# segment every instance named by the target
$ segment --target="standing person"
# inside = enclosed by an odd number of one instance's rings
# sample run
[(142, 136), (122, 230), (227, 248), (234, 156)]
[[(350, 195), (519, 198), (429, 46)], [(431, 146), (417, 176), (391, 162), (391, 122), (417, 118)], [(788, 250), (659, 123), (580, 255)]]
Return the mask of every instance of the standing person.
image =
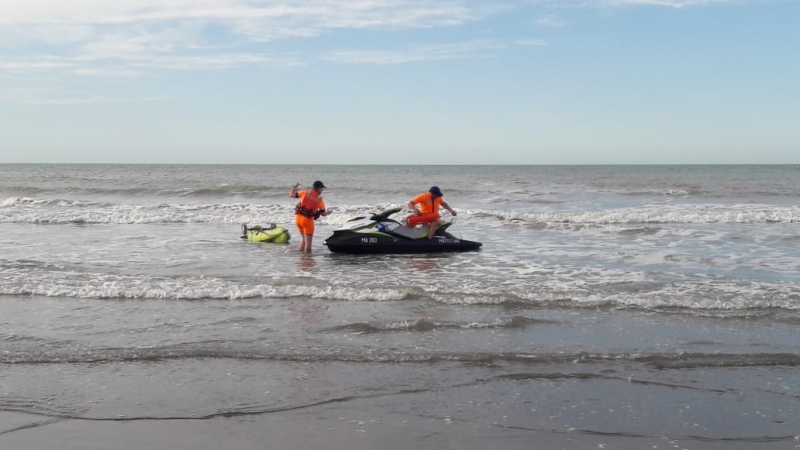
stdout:
[(316, 180), (311, 190), (306, 189), (298, 191), (299, 183), (295, 183), (292, 187), (289, 196), (292, 198), (299, 198), (300, 200), (295, 208), (296, 225), (302, 237), (299, 250), (304, 253), (311, 253), (313, 235), (315, 228), (314, 221), (321, 216), (327, 216), (331, 211), (325, 208), (325, 204), (322, 198), (322, 191), (327, 188), (322, 181)]
[(428, 191), (417, 196), (409, 202), (407, 206), (415, 212), (415, 216), (408, 216), (407, 221), (409, 227), (418, 224), (429, 224), (428, 239), (432, 239), (436, 229), (442, 224), (439, 212), (440, 206), (449, 211), (454, 216), (458, 215), (454, 209), (453, 209), (444, 201), (442, 192), (438, 186), (432, 186)]

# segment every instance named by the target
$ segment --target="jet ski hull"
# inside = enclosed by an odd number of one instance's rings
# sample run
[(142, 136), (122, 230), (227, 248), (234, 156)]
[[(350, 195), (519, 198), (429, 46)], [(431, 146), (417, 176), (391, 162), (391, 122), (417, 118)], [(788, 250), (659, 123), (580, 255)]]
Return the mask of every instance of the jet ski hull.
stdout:
[(401, 209), (398, 208), (374, 215), (368, 219), (363, 217), (353, 219), (336, 231), (324, 242), (332, 252), (355, 254), (402, 254), (425, 253), (459, 252), (474, 251), (481, 247), (483, 243), (457, 238), (446, 231), (450, 224), (444, 224), (437, 229), (432, 239), (427, 239), (427, 227), (408, 227), (387, 217)]
[(334, 231), (334, 235), (326, 239), (325, 243), (332, 252), (355, 254), (406, 254), (452, 252), (461, 252), (478, 250), (482, 243), (460, 239), (454, 237), (436, 236), (432, 239), (423, 238), (419, 239), (403, 239), (395, 236), (379, 234), (349, 233), (338, 234)]

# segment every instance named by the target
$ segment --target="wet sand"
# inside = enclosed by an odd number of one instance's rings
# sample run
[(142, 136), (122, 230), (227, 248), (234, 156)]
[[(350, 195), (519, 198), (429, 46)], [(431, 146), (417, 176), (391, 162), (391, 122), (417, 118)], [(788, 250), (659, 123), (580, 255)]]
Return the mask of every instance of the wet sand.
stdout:
[(441, 417), (424, 417), (371, 410), (368, 401), (349, 406), (327, 405), (302, 411), (274, 413), (248, 417), (218, 418), (199, 420), (138, 420), (132, 421), (52, 420), (20, 413), (5, 413), (0, 416), (3, 428), (0, 445), (4, 449), (49, 450), (142, 450), (165, 449), (173, 450), (328, 449), (438, 449), (506, 449), (510, 450), (545, 449), (687, 449), (704, 450), (787, 449), (800, 447), (798, 441), (742, 442), (696, 438), (673, 439), (669, 437), (608, 434), (579, 431), (554, 431), (526, 429), (488, 424), (478, 424)]
[[(795, 390), (797, 374), (792, 368), (724, 368), (693, 371), (654, 370), (622, 376), (631, 367), (612, 364), (589, 369), (578, 364), (539, 371), (510, 371), (505, 375), (486, 378), (486, 369), (455, 365), (426, 377), (426, 366), (402, 366), (395, 379), (385, 368), (363, 365), (364, 379), (372, 379), (376, 386), (342, 389), (345, 380), (321, 363), (311, 371), (324, 375), (318, 379), (294, 377), (295, 392), (280, 396), (271, 404), (259, 402), (255, 387), (246, 385), (251, 374), (243, 375), (215, 391), (200, 383), (188, 383), (172, 397), (163, 393), (154, 394), (144, 367), (126, 363), (120, 386), (105, 394), (106, 399), (78, 411), (80, 403), (94, 403), (62, 386), (59, 391), (71, 401), (55, 398), (37, 405), (6, 392), (5, 410), (0, 413), (0, 448), (14, 450), (99, 450), (340, 449), (596, 449), (779, 450), (800, 448), (800, 425)], [(173, 376), (188, 378), (188, 372), (179, 373), (180, 363), (159, 364), (159, 368)], [(87, 385), (106, 384), (108, 380), (90, 371)], [(233, 403), (229, 397), (232, 384), (246, 394)], [(29, 366), (31, 385), (36, 384), (38, 367)], [(228, 364), (229, 371), (243, 374), (243, 368)], [(117, 365), (100, 365), (111, 373), (120, 369)], [(219, 371), (204, 374), (222, 380)], [(404, 385), (404, 378), (417, 379), (412, 385)], [(253, 368), (264, 368), (264, 363), (255, 362)], [(198, 380), (203, 374), (193, 373)]]

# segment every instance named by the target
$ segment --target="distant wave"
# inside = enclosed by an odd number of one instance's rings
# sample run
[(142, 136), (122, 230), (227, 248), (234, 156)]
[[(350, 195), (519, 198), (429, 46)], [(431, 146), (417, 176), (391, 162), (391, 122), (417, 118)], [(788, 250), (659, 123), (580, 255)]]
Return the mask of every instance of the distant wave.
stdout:
[(537, 223), (609, 225), (614, 224), (700, 224), (733, 223), (743, 224), (752, 223), (800, 223), (800, 207), (749, 205), (727, 206), (705, 205), (696, 207), (678, 206), (643, 207), (639, 208), (573, 212), (490, 211), (479, 212), (478, 216), (493, 217), (506, 221), (514, 222)]
[(679, 189), (655, 189), (653, 190), (622, 191), (621, 194), (628, 196), (642, 196), (649, 197), (653, 196), (678, 197), (701, 196), (707, 193), (702, 191)]
[(96, 196), (103, 197), (128, 197), (132, 198), (143, 197), (166, 196), (174, 196), (177, 192), (149, 187), (89, 187), (67, 186), (50, 187), (40, 186), (7, 186), (2, 188), (3, 192), (12, 193), (18, 196), (36, 196), (57, 195), (63, 197), (79, 197), (83, 198)]
[(133, 201), (137, 198), (145, 198), (162, 197), (166, 198), (187, 197), (210, 197), (222, 199), (229, 197), (259, 198), (266, 197), (286, 197), (289, 188), (255, 184), (233, 183), (214, 186), (182, 187), (166, 186), (159, 188), (144, 186), (123, 186), (107, 187), (97, 186), (91, 187), (69, 186), (50, 187), (38, 186), (6, 186), (1, 189), (5, 192), (12, 193), (18, 196), (56, 195), (64, 197), (77, 197), (81, 198), (106, 197), (126, 198)]
[(107, 202), (85, 201), (70, 199), (47, 199), (24, 197), (10, 197), (0, 202), (0, 208), (25, 207), (51, 207), (76, 208), (87, 207), (110, 206), (113, 204)]
[[(285, 197), (289, 190), (289, 186), (252, 182), (213, 183), (203, 179), (203, 174), (197, 174), (181, 186), (179, 181), (165, 182), (160, 179), (149, 184), (138, 179), (135, 183), (117, 183), (106, 180), (104, 185), (94, 180), (87, 180), (83, 185), (77, 179), (64, 184), (49, 185), (45, 183), (33, 185), (17, 184), (0, 186), (0, 192), (16, 196), (47, 196), (54, 195), (70, 197), (110, 197), (130, 199), (160, 197), (166, 198), (187, 197), (213, 197), (223, 201), (230, 197), (248, 198)], [(684, 187), (614, 186), (596, 187), (575, 181), (574, 185), (543, 186), (523, 184), (519, 186), (492, 186), (489, 190), (443, 188), (449, 199), (465, 199), (479, 197), (488, 193), (492, 194), (491, 201), (501, 203), (511, 202), (556, 203), (561, 196), (579, 189), (585, 193), (599, 193), (632, 197), (650, 197), (711, 199), (718, 198), (781, 198), (797, 196), (796, 185), (785, 186), (764, 184), (760, 185), (728, 188), (711, 185)], [(362, 185), (357, 184), (350, 186), (336, 186), (337, 195), (348, 195), (359, 192), (387, 198), (409, 195), (406, 186), (383, 186), (376, 188), (368, 184)]]
[(199, 197), (222, 198), (230, 196), (265, 198), (286, 197), (288, 193), (288, 187), (278, 187), (250, 184), (226, 184), (213, 187), (185, 188), (175, 192), (184, 197)]

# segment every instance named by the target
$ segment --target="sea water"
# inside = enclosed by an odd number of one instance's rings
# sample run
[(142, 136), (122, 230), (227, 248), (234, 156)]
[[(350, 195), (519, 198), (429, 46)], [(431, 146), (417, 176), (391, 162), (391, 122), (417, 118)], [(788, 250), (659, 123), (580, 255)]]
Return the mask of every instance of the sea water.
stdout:
[[(53, 418), (114, 419), (231, 417), (375, 395), (393, 397), (392, 411), (444, 421), (457, 419), (488, 428), (663, 437), (793, 449), (800, 431), (800, 340), (800, 166), (425, 166), (55, 165), (0, 165), (0, 410), (22, 412), (45, 424)], [(355, 256), (330, 253), (322, 242), (349, 219), (401, 206), (434, 184), (458, 216), (444, 215), (456, 237), (483, 242), (481, 251), (449, 254)], [(297, 181), (307, 187), (319, 178), (328, 186), (323, 198), (334, 213), (318, 220), (311, 256), (300, 254), (289, 189)], [(240, 238), (242, 224), (272, 224), (290, 229), (290, 244), (249, 243)]]

